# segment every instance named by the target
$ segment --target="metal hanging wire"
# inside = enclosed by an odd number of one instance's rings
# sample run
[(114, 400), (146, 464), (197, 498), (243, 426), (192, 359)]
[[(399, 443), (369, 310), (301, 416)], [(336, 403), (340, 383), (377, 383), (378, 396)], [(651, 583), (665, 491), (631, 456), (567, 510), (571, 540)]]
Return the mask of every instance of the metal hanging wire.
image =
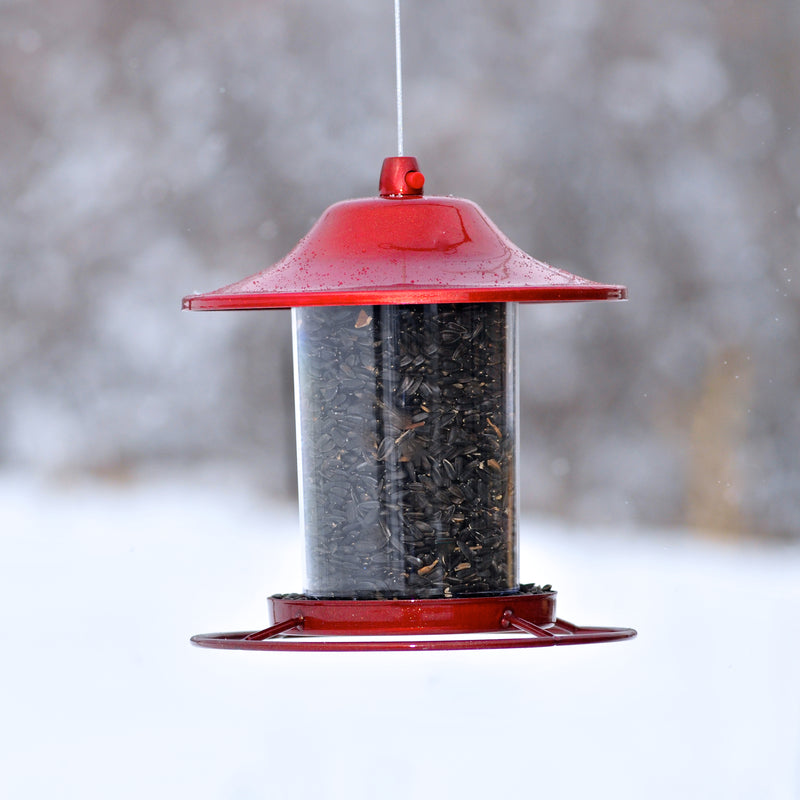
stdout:
[(400, 0), (394, 0), (395, 26), (396, 79), (397, 120), (398, 156), (404, 156), (403, 127), (403, 105), (402, 72), (401, 23), (400, 4)]

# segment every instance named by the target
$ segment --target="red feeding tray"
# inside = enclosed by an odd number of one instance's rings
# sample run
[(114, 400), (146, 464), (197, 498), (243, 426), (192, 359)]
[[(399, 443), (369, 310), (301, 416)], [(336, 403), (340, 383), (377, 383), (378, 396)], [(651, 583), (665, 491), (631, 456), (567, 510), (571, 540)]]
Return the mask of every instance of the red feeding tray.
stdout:
[[(441, 600), (312, 600), (302, 597), (290, 599), (280, 596), (269, 597), (272, 625), (262, 631), (197, 635), (191, 638), (195, 645), (220, 649), (315, 651), (373, 651), (503, 649), (607, 642), (631, 638), (637, 634), (632, 628), (580, 627), (555, 617), (555, 591), (537, 594)], [(341, 637), (371, 637), (366, 639)]]
[(182, 305), (189, 310), (293, 308), (300, 503), (306, 539), (306, 588), (302, 595), (276, 595), (269, 598), (270, 625), (262, 631), (197, 635), (191, 641), (203, 647), (260, 650), (416, 650), (535, 647), (615, 641), (636, 636), (631, 628), (578, 627), (556, 617), (556, 594), (548, 587), (520, 584), (517, 576), (517, 447), (516, 304), (625, 299), (625, 287), (593, 282), (537, 261), (510, 242), (474, 203), (454, 197), (423, 197), (424, 178), (414, 158), (396, 157), (384, 160), (378, 198), (346, 201), (328, 208), (306, 237), (283, 259), (258, 274), (215, 291), (186, 297)]

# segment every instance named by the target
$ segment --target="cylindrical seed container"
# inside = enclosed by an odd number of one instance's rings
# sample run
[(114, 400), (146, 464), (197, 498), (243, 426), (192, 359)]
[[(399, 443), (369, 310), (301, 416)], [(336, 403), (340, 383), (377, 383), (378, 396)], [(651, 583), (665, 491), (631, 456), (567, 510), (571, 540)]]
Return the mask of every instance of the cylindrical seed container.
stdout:
[(294, 309), (294, 331), (299, 480), (306, 549), (306, 595), (322, 599), (441, 598), (515, 592), (518, 588), (515, 468), (517, 441), (515, 381), (516, 303), (447, 303), (443, 304), (310, 307)]

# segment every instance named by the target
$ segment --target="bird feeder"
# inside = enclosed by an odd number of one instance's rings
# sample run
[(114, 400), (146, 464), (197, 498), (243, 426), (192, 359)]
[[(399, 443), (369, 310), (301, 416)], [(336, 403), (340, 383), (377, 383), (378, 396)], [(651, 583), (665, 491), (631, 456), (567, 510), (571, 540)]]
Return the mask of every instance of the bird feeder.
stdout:
[(424, 178), (414, 158), (400, 156), (384, 160), (377, 197), (333, 204), (287, 257), (260, 273), (215, 291), (185, 297), (183, 307), (194, 311), (292, 308), (300, 513), (305, 537), (306, 581), (302, 594), (276, 594), (269, 598), (270, 624), (261, 631), (197, 635), (191, 641), (205, 647), (266, 650), (407, 650), (529, 647), (613, 641), (635, 636), (631, 628), (579, 627), (556, 617), (556, 593), (551, 587), (518, 582), (518, 439), (517, 304), (624, 299), (625, 287), (593, 282), (537, 261), (510, 242), (473, 202), (455, 197), (424, 197)]

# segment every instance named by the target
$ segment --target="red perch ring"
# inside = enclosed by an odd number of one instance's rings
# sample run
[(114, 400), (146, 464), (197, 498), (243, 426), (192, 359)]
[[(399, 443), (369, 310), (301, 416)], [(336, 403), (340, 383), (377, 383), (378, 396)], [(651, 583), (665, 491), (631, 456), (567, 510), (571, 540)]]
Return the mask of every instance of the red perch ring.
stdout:
[[(261, 631), (205, 634), (192, 637), (192, 642), (198, 646), (221, 649), (306, 651), (376, 651), (497, 649), (539, 647), (616, 641), (635, 637), (636, 631), (628, 628), (580, 627), (556, 617), (555, 591), (454, 599), (366, 600), (317, 600), (298, 595), (276, 595), (269, 598), (271, 626)], [(348, 637), (387, 637), (365, 640)], [(459, 638), (474, 634), (483, 634), (478, 638)], [(443, 634), (451, 638), (434, 638)]]

